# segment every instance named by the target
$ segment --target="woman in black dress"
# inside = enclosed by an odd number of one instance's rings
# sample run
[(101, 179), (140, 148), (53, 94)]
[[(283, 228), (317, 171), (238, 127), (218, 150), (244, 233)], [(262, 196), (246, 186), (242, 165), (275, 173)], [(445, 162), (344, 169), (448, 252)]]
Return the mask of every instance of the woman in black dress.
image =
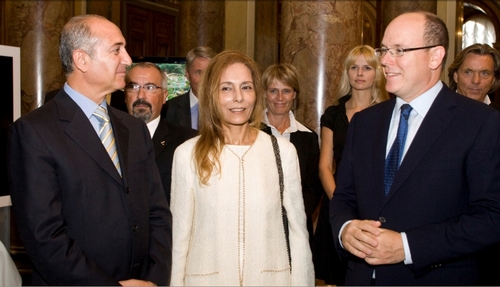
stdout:
[(321, 118), (321, 142), (319, 172), (321, 182), (325, 191), (323, 198), (314, 239), (313, 259), (315, 266), (316, 279), (324, 280), (327, 285), (343, 285), (345, 274), (346, 263), (340, 260), (336, 252), (329, 221), (328, 203), (333, 196), (335, 188), (335, 171), (342, 157), (349, 122), (355, 113), (389, 98), (385, 88), (385, 80), (379, 58), (375, 56), (374, 50), (369, 45), (354, 47), (348, 54), (344, 62), (344, 69), (340, 80), (338, 92), (334, 100), (334, 104), (326, 109)]

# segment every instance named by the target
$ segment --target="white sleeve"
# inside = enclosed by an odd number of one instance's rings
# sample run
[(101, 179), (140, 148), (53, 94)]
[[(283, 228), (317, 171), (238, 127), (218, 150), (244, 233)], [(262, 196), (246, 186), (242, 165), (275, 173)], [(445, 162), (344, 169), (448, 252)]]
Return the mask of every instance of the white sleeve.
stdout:
[(171, 195), (171, 210), (173, 219), (172, 234), (173, 241), (172, 260), (172, 267), (171, 286), (185, 286), (185, 271), (187, 260), (188, 250), (190, 243), (191, 233), (194, 217), (194, 195), (193, 178), (196, 177), (193, 167), (192, 156), (192, 150), (191, 146), (181, 145), (176, 150), (174, 154), (172, 172)]
[(291, 285), (296, 286), (315, 286), (315, 281), (314, 270), (309, 242), (309, 237), (306, 225), (306, 217), (301, 185), (300, 168), (297, 153), (293, 144), (287, 142), (287, 144), (280, 144), (280, 150), (282, 161), (282, 165), (284, 177), (284, 186), (283, 203), (287, 213), (289, 228), (290, 251), (292, 264)]

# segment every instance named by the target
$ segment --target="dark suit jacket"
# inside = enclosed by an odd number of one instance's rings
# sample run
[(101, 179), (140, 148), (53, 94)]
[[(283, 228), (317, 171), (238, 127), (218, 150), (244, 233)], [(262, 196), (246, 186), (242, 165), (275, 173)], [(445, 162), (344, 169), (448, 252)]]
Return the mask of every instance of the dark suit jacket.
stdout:
[(142, 121), (111, 107), (109, 114), (115, 136), (123, 178), (118, 173), (90, 122), (81, 109), (62, 89), (56, 97), (38, 109), (34, 110), (17, 120), (13, 125), (10, 136), (8, 165), (12, 200), (21, 239), (34, 266), (32, 285), (117, 285), (118, 281), (132, 278), (149, 280), (159, 285), (169, 285), (171, 264), (171, 214), (162, 187), (158, 171), (154, 159), (154, 152), (148, 129)]
[[(323, 191), (321, 185), (319, 178), (319, 151), (318, 136), (314, 131), (310, 132), (297, 131), (290, 134), (290, 141), (296, 148), (299, 160), (302, 186), (302, 192), (304, 199), (305, 211), (307, 218), (307, 226), (309, 232), (310, 242), (312, 241), (313, 229), (312, 214), (319, 203)], [(268, 134), (272, 134), (271, 128), (264, 124), (262, 130)]]
[(173, 156), (176, 148), (185, 141), (197, 135), (197, 131), (192, 129), (172, 125), (160, 119), (160, 122), (152, 138), (155, 152), (155, 157), (158, 168), (167, 200), (170, 204), (171, 173), (172, 169)]
[(500, 114), (486, 105), (455, 93), (444, 86), (431, 106), (405, 156), (387, 197), (384, 194), (384, 172), (387, 136), (395, 99), (383, 102), (356, 114), (350, 124), (343, 159), (339, 167), (336, 190), (330, 204), (330, 220), (337, 249), (343, 257), (348, 253), (341, 248), (338, 238), (340, 228), (347, 220), (356, 219), (380, 220), (383, 228), (406, 233), (413, 262), (410, 266), (403, 263), (373, 267), (354, 257), (349, 259), (346, 280), (346, 285), (369, 285), (375, 268), (377, 285), (475, 285), (478, 279), (477, 259), (474, 253), (500, 239)]
[(491, 102), (489, 106), (492, 107), (498, 111), (500, 111), (500, 104), (495, 102)]
[(190, 102), (189, 91), (184, 94), (167, 101), (167, 112), (166, 110), (165, 120), (169, 123), (174, 125), (192, 129), (191, 120), (191, 113)]

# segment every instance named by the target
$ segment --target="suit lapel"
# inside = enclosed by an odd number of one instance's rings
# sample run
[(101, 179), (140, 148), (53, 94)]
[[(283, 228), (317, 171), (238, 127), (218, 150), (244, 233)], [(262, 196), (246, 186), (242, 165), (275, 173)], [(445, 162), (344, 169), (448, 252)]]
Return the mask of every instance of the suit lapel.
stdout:
[(152, 138), (154, 147), (155, 153), (156, 158), (158, 158), (161, 153), (166, 146), (170, 143), (170, 138), (172, 138), (168, 136), (170, 132), (168, 126), (168, 125), (162, 118)]
[[(129, 139), (129, 130), (123, 123), (121, 117), (114, 114), (114, 108), (108, 106), (108, 111), (112, 125), (115, 137), (118, 153), (119, 158), (122, 171), (123, 178), (126, 178), (128, 164), (129, 145), (128, 147)], [(118, 172), (116, 172), (117, 178), (115, 179), (120, 179)]]
[(386, 104), (383, 111), (381, 111), (381, 117), (379, 121), (376, 122), (381, 123), (376, 126), (375, 134), (380, 136), (376, 137), (374, 144), (375, 150), (374, 148), (373, 164), (375, 172), (376, 172), (375, 177), (378, 180), (375, 180), (375, 185), (377, 197), (380, 203), (384, 203), (386, 199), (385, 192), (384, 180), (385, 172), (385, 159), (388, 133), (393, 111), (396, 101), (395, 99), (391, 99)]
[(183, 96), (179, 101), (179, 107), (178, 111), (177, 116), (179, 120), (179, 125), (182, 126), (187, 126), (191, 127), (191, 113), (190, 102), (189, 91), (184, 98)]
[(453, 119), (454, 115), (449, 111), (450, 107), (456, 105), (455, 101), (447, 96), (450, 91), (445, 87), (443, 87), (431, 106), (407, 152), (401, 164), (399, 171), (396, 173), (393, 184), (389, 193), (388, 198), (390, 198), (394, 192), (396, 192), (415, 169), (418, 164), (434, 143)]
[[(59, 113), (61, 121), (68, 122), (65, 131), (66, 134), (75, 141), (77, 145), (81, 147), (82, 151), (87, 154), (105, 171), (119, 183), (123, 184), (121, 179), (108, 154), (99, 139), (99, 138), (88, 119), (83, 112), (73, 100), (65, 93), (66, 97), (61, 97), (57, 100)], [(122, 159), (120, 156), (120, 162), (122, 165)], [(94, 134), (96, 136), (88, 136)]]

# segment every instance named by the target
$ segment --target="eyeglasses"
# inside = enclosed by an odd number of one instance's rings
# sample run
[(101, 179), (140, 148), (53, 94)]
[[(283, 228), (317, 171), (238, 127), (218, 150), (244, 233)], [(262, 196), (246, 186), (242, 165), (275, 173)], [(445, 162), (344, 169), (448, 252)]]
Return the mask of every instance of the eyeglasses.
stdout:
[(142, 86), (138, 84), (134, 84), (130, 83), (132, 84), (128, 84), (125, 88), (126, 91), (131, 92), (139, 92), (140, 88), (141, 88), (147, 93), (153, 93), (158, 89), (164, 89), (161, 87), (157, 86), (153, 84), (149, 84)]
[(383, 57), (388, 51), (392, 57), (399, 57), (403, 56), (405, 52), (431, 48), (439, 46), (440, 45), (433, 45), (431, 46), (420, 47), (412, 48), (384, 48), (386, 47), (380, 48), (376, 48), (375, 51), (375, 55), (379, 57)]

